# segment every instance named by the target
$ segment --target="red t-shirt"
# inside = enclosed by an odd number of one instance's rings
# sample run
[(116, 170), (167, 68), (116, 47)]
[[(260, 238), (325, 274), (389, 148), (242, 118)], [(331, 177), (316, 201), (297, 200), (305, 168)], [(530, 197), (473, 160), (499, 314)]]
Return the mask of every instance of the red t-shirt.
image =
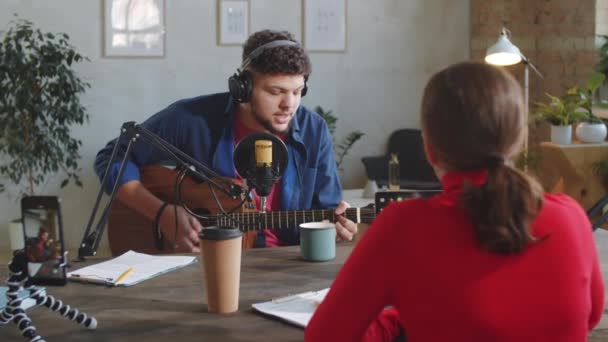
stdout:
[[(281, 202), (280, 198), (281, 190), (281, 180), (278, 180), (273, 186), (267, 198), (265, 211), (272, 211), (281, 210)], [(233, 128), (235, 141), (235, 145), (242, 140), (242, 139), (255, 132), (243, 124), (239, 119), (234, 120)], [(276, 247), (280, 245), (280, 242), (278, 238), (278, 232), (275, 230), (267, 229), (263, 229), (265, 237), (266, 247)], [(254, 198), (257, 210), (260, 210), (260, 197), (253, 191)], [(279, 135), (278, 137), (284, 141), (286, 140), (287, 135)], [(239, 176), (237, 172), (237, 177), (242, 178)]]
[(487, 172), (449, 173), (442, 178), (444, 193), (428, 199), (415, 199), (391, 204), (385, 208), (368, 229), (338, 274), (326, 298), (318, 308), (306, 330), (306, 341), (360, 341), (372, 323), (377, 335), (379, 327), (392, 325), (374, 321), (385, 306), (393, 304), (408, 341), (544, 341), (559, 342), (586, 341), (588, 332), (601, 319), (604, 303), (604, 287), (596, 248), (590, 223), (583, 209), (571, 198), (562, 194), (546, 194), (542, 209), (530, 230), (535, 237), (544, 239), (532, 244), (519, 254), (508, 256), (498, 255), (484, 250), (477, 243), (470, 218), (458, 203), (464, 182), (481, 185), (487, 177)]

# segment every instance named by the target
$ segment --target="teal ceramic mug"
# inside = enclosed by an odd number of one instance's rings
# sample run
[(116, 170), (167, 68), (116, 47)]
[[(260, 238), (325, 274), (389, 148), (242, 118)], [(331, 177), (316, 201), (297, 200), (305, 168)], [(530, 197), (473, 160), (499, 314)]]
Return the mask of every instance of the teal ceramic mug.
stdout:
[(336, 235), (335, 224), (328, 222), (312, 222), (308, 223), (300, 224), (300, 247), (302, 258), (308, 261), (326, 261), (334, 259), (336, 254)]

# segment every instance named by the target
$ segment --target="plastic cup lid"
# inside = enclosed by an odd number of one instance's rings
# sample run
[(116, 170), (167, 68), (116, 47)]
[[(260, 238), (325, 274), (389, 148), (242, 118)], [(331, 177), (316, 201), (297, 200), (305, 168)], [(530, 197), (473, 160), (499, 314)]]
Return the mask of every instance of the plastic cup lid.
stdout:
[(213, 227), (207, 227), (202, 229), (199, 234), (199, 239), (206, 240), (224, 240), (236, 238), (242, 236), (242, 232), (234, 227), (217, 227), (211, 226)]

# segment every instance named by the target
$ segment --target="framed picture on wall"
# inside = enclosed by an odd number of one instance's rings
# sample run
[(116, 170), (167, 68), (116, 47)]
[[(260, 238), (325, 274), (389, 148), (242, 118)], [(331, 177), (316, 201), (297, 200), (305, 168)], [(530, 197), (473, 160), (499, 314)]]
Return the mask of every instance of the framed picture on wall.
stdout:
[(250, 23), (249, 16), (249, 0), (218, 0), (218, 27), (217, 31), (218, 35), (218, 45), (241, 45), (245, 42), (249, 35), (249, 27)]
[(165, 51), (165, 0), (103, 0), (103, 56), (108, 57), (164, 57)]
[(304, 36), (303, 40), (305, 48), (310, 51), (341, 52), (346, 50), (346, 0), (303, 0), (303, 8), (304, 12), (303, 19), (303, 28)]

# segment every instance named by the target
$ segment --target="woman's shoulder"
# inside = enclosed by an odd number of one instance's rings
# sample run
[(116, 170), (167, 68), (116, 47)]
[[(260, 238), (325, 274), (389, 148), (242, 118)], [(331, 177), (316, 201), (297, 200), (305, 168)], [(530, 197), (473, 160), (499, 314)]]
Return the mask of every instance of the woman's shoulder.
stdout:
[(381, 210), (381, 214), (388, 216), (393, 216), (404, 217), (405, 214), (408, 217), (412, 217), (412, 215), (427, 215), (429, 210), (431, 210), (432, 206), (429, 199), (423, 198), (413, 198), (400, 201), (393, 201), (388, 204), (385, 208)]
[(423, 231), (417, 225), (421, 218), (429, 213), (420, 209), (426, 206), (426, 199), (410, 199), (402, 201), (392, 201), (384, 207), (379, 209), (378, 214), (365, 234), (363, 239), (374, 240), (385, 248), (395, 242), (399, 244), (408, 243), (415, 241), (415, 235)]
[(586, 213), (580, 204), (573, 198), (565, 194), (560, 194), (552, 193), (550, 194), (545, 194), (542, 208), (535, 222), (535, 230), (540, 233), (545, 230), (554, 231), (558, 228), (580, 232), (580, 226), (588, 226), (591, 233), (591, 225)]
[(543, 210), (563, 210), (584, 211), (580, 204), (573, 198), (566, 194), (560, 193), (544, 193)]

